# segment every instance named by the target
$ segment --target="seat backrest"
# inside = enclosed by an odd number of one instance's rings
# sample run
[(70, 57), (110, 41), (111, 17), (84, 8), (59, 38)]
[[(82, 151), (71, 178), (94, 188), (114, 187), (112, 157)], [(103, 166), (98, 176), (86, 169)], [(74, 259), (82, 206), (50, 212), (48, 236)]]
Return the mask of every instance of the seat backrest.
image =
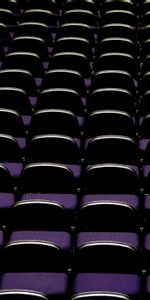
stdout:
[(61, 134), (68, 135), (74, 137), (79, 137), (81, 132), (81, 130), (77, 117), (71, 112), (66, 110), (50, 109), (46, 109), (44, 110), (36, 111), (32, 118), (30, 128), (30, 132), (29, 132), (31, 136), (39, 134)]
[(36, 108), (36, 110), (47, 109), (61, 109), (68, 110), (72, 112), (76, 115), (83, 115), (84, 113), (84, 105), (78, 92), (73, 89), (67, 88), (59, 88), (55, 87), (57, 88), (50, 88), (41, 90), (40, 94), (39, 92)]
[(50, 135), (42, 135), (36, 136), (32, 138), (29, 144), (29, 159), (33, 160), (35, 162), (39, 162), (45, 160), (43, 161), (66, 163), (79, 163), (80, 161), (80, 150), (75, 140), (68, 136), (58, 135), (52, 135), (48, 134)]
[(84, 80), (81, 74), (78, 72), (74, 70), (70, 69), (62, 69), (58, 68), (47, 71), (46, 73), (42, 83), (41, 89), (56, 88), (68, 88), (73, 89), (78, 92), (80, 96), (86, 96), (86, 89)]
[(0, 161), (3, 162), (18, 162), (22, 160), (22, 156), (21, 151), (17, 142), (16, 139), (9, 135), (5, 134), (0, 134)]
[(18, 51), (16, 52), (12, 52), (6, 55), (5, 59), (4, 60), (2, 68), (5, 69), (11, 69), (18, 68), (29, 71), (34, 77), (43, 77), (44, 73), (44, 68), (42, 62), (41, 63), (40, 58), (37, 54), (30, 52)]
[(22, 172), (21, 177), (20, 192), (52, 192), (57, 193), (62, 192), (67, 193), (71, 192), (71, 193), (76, 191), (76, 186), (73, 174), (70, 169), (63, 165), (58, 164), (54, 163), (34, 163), (25, 166), (23, 171)]
[(22, 22), (17, 28), (16, 34), (17, 38), (19, 36), (33, 36), (41, 38), (45, 41), (47, 45), (51, 47), (52, 45), (52, 37), (48, 29), (48, 26), (46, 24), (38, 22)]
[(13, 87), (6, 86), (8, 87), (0, 87), (0, 108), (11, 109), (17, 111), (19, 114), (24, 115), (31, 115), (32, 113), (31, 105), (28, 97), (26, 92), (22, 89)]
[(127, 72), (132, 75), (133, 78), (137, 78), (138, 68), (133, 56), (127, 53), (123, 52), (108, 52), (100, 55), (95, 63), (95, 71), (108, 70), (121, 70)]
[(29, 97), (30, 96), (36, 96), (37, 94), (37, 90), (35, 82), (33, 77), (31, 73), (28, 71), (21, 69), (5, 69), (0, 71), (0, 87), (7, 87), (20, 88), (26, 91)]
[(33, 8), (35, 9), (31, 9), (25, 10), (25, 11), (23, 15), (22, 20), (24, 22), (38, 22), (43, 23), (47, 25), (51, 25), (56, 26), (55, 21), (54, 14), (50, 11), (45, 9), (41, 9)]
[(81, 53), (87, 56), (87, 57), (90, 61), (92, 58), (92, 52), (90, 44), (88, 40), (84, 38), (80, 37), (72, 36), (67, 36), (69, 37), (65, 37), (59, 38), (57, 39), (54, 45), (54, 50), (53, 48), (54, 53), (69, 51), (69, 52), (73, 51), (72, 52), (76, 51), (77, 53)]
[(84, 54), (76, 52), (77, 51), (72, 52), (66, 51), (67, 52), (63, 52), (55, 53), (52, 57), (50, 61), (49, 68), (52, 69), (61, 69), (65, 68), (69, 70), (74, 70), (80, 73), (83, 77), (83, 78), (87, 78), (91, 77), (91, 70), (89, 62), (87, 58)]
[(84, 175), (84, 181), (85, 193), (93, 193), (95, 194), (100, 193), (109, 194), (107, 193), (118, 194), (138, 194), (139, 192), (139, 179), (138, 175), (135, 170), (128, 166), (119, 164), (113, 164), (105, 163), (103, 164), (98, 164), (87, 167), (87, 168)]
[(116, 110), (97, 110), (93, 112), (88, 116), (85, 126), (85, 132), (87, 136), (95, 136), (109, 134), (117, 134), (132, 137), (134, 137), (136, 133), (136, 129), (135, 127), (134, 120), (130, 115), (125, 112)]
[(121, 88), (125, 89), (131, 93), (133, 96), (135, 93), (135, 87), (133, 78), (129, 72), (121, 70), (117, 70), (116, 71), (115, 66), (113, 70), (109, 69), (107, 69), (99, 71), (94, 74), (91, 86), (92, 91), (93, 90), (101, 88)]
[[(109, 88), (98, 88), (94, 90), (90, 93), (89, 94), (87, 102), (87, 106), (88, 112), (92, 112), (93, 111), (106, 109), (111, 110), (118, 110), (123, 111), (127, 113), (132, 116), (136, 115), (135, 114), (135, 105), (134, 98), (130, 91), (122, 88), (111, 88), (107, 87)], [(101, 99), (101, 101), (98, 100)]]
[(18, 112), (17, 112), (13, 110), (0, 108), (0, 133), (8, 134), (13, 136), (16, 137), (24, 137), (25, 135), (25, 128), (21, 117)]
[(36, 53), (40, 57), (42, 61), (48, 61), (49, 59), (49, 54), (46, 45), (45, 41), (42, 38), (34, 36), (18, 36), (20, 37), (15, 37), (12, 41), (11, 47), (10, 48), (12, 52), (18, 51), (22, 51)]
[(98, 136), (92, 139), (90, 139), (86, 146), (86, 156), (87, 162), (88, 164), (99, 163), (119, 163), (132, 165), (133, 164), (137, 165), (138, 163), (138, 149), (136, 144), (134, 140), (129, 137), (116, 135), (105, 135), (103, 136)]

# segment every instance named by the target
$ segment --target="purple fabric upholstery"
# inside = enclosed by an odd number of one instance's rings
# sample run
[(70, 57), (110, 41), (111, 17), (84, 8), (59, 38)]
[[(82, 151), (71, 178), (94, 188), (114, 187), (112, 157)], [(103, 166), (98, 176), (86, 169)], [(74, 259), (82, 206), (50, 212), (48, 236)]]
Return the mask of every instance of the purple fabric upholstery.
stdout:
[(139, 168), (137, 166), (133, 165), (129, 165), (129, 167), (133, 169), (138, 176), (139, 176)]
[(104, 273), (106, 274), (100, 273), (102, 274), (94, 273), (87, 274), (89, 273), (84, 273), (82, 274), (78, 274), (75, 278), (74, 282), (73, 289), (75, 293), (80, 293), (94, 291), (109, 292), (113, 292), (125, 294), (130, 295), (139, 295), (141, 290), (140, 279), (140, 277), (136, 275), (120, 274), (111, 274)]
[(150, 234), (148, 234), (145, 236), (144, 247), (146, 250), (150, 251)]
[(30, 102), (32, 107), (35, 107), (37, 100), (37, 98), (35, 97), (29, 97)]
[(35, 291), (41, 292), (49, 296), (54, 295), (64, 294), (67, 292), (68, 284), (68, 279), (67, 274), (61, 273), (46, 273), (43, 272), (39, 273), (7, 273), (2, 276), (0, 288), (1, 290), (14, 289), (21, 289)]
[(74, 141), (77, 143), (79, 150), (81, 146), (81, 140), (77, 138), (74, 138)]
[(144, 205), (145, 209), (150, 209), (150, 195), (146, 195), (144, 199)]
[(87, 204), (92, 202), (93, 203), (94, 201), (99, 202), (103, 201), (106, 202), (106, 203), (111, 201), (117, 203), (122, 203), (127, 204), (131, 206), (136, 209), (140, 208), (139, 207), (139, 197), (135, 195), (115, 194), (107, 194), (101, 195), (103, 194), (94, 195), (90, 194), (92, 195), (85, 195), (82, 199), (82, 206), (86, 205)]
[(144, 117), (140, 116), (138, 122), (139, 122), (139, 126), (141, 126), (143, 122)]
[(85, 84), (87, 88), (88, 89), (91, 85), (91, 79), (85, 79)]
[(145, 165), (143, 168), (143, 176), (146, 177), (147, 177), (150, 171), (150, 165)]
[(84, 118), (82, 117), (77, 117), (78, 122), (81, 127), (84, 125)]
[(19, 145), (20, 149), (24, 151), (26, 148), (26, 138), (18, 137), (16, 137), (16, 139)]
[(70, 170), (71, 168), (71, 172), (72, 171), (75, 178), (78, 179), (80, 177), (81, 173), (81, 166), (72, 164), (67, 164), (67, 166)]
[(49, 62), (43, 62), (43, 66), (45, 70), (48, 69)]
[(52, 243), (53, 243), (59, 247), (63, 250), (70, 250), (71, 246), (71, 237), (69, 233), (68, 232), (48, 231), (14, 231), (10, 236), (10, 242), (14, 242), (20, 240), (26, 240), (46, 241)]
[(2, 165), (7, 169), (8, 169), (9, 172), (12, 177), (19, 177), (22, 171), (23, 167), (22, 163), (15, 163), (1, 162)]
[(31, 120), (31, 116), (23, 115), (22, 116), (23, 122), (26, 127), (28, 127), (30, 124)]
[(139, 149), (144, 151), (145, 150), (146, 150), (147, 145), (150, 140), (150, 139), (146, 138), (144, 138), (140, 140), (139, 143)]
[(149, 295), (150, 293), (150, 274), (147, 278), (146, 283), (146, 290), (148, 293)]
[(118, 232), (82, 232), (78, 234), (77, 239), (77, 246), (78, 248), (82, 245), (86, 243), (95, 242), (102, 242), (100, 241), (106, 242), (110, 241), (115, 242), (126, 244), (137, 249), (139, 248), (139, 239), (137, 234), (136, 233)]
[(35, 78), (35, 80), (37, 87), (40, 87), (42, 82), (42, 78)]
[(77, 195), (73, 194), (46, 194), (40, 193), (42, 194), (36, 193), (29, 193), (22, 195), (21, 200), (25, 200), (27, 201), (31, 200), (31, 201), (36, 199), (43, 200), (50, 200), (51, 202), (58, 203), (64, 207), (66, 209), (70, 209), (74, 210), (76, 208), (77, 204)]
[(15, 201), (15, 198), (13, 193), (0, 193), (0, 209), (7, 208), (11, 208)]

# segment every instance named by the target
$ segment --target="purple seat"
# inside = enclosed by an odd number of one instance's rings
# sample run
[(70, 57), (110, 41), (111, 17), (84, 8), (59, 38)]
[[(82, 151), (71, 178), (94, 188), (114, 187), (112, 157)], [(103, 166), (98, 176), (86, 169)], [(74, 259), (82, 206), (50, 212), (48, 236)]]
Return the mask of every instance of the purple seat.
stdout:
[(71, 251), (72, 249), (71, 240), (71, 236), (68, 232), (58, 231), (15, 231), (11, 233), (8, 243), (5, 245), (4, 253), (6, 264), (6, 268), (8, 271), (27, 272), (41, 272), (66, 271), (70, 266)]
[(148, 233), (145, 235), (143, 248), (144, 252), (144, 256), (145, 258), (146, 264), (145, 264), (148, 275), (150, 272), (150, 237), (149, 228), (146, 228)]
[(136, 233), (126, 232), (80, 232), (77, 236), (76, 249), (75, 270), (78, 272), (103, 272), (126, 273), (136, 273), (140, 271), (140, 259), (139, 252), (140, 248), (138, 235)]
[(38, 299), (42, 300), (46, 300), (51, 298), (55, 299), (65, 299), (66, 296), (68, 292), (68, 278), (67, 274), (63, 273), (43, 273), (45, 272), (37, 273), (33, 273), (35, 272), (30, 273), (26, 272), (26, 273), (4, 273), (1, 279), (0, 292), (0, 299), (6, 300), (7, 299), (14, 300), (12, 299), (34, 300)]
[(108, 273), (110, 274), (104, 273), (84, 273), (82, 274), (77, 274), (74, 279), (73, 288), (73, 293), (72, 300), (85, 299), (98, 299), (116, 299), (124, 297), (126, 299), (134, 297), (140, 297), (141, 293), (141, 281), (139, 276), (131, 274), (116, 274)]
[(119, 194), (90, 194), (88, 195), (84, 195), (82, 199), (81, 206), (79, 213), (79, 222), (81, 230), (94, 231), (134, 231), (138, 231), (140, 226), (140, 214), (139, 201), (139, 197), (135, 195)]
[(147, 233), (149, 231), (150, 221), (150, 195), (145, 195), (144, 198), (144, 219), (145, 221), (144, 226)]
[(58, 194), (30, 193), (28, 194), (23, 194), (20, 201), (16, 202), (13, 206), (11, 215), (13, 219), (11, 227), (16, 228), (27, 230), (27, 229), (38, 230), (61, 230), (70, 229), (70, 227), (74, 225), (75, 219), (75, 214), (77, 206), (77, 194)]
[(150, 291), (150, 275), (148, 275), (146, 279), (146, 292), (148, 297), (149, 297)]
[(144, 190), (145, 195), (146, 194), (149, 194), (150, 188), (149, 189), (150, 175), (150, 164), (148, 163), (144, 165), (143, 164), (143, 168), (142, 172), (143, 170), (142, 176), (143, 174), (142, 181), (142, 186)]
[(144, 153), (150, 140), (150, 138), (141, 138), (139, 141), (139, 149), (141, 153), (141, 157), (143, 160)]
[(4, 244), (5, 242), (4, 235), (2, 227), (2, 225), (0, 225), (1, 229), (0, 230), (0, 260), (1, 268), (1, 272), (3, 272), (5, 263), (4, 264), (3, 250)]

